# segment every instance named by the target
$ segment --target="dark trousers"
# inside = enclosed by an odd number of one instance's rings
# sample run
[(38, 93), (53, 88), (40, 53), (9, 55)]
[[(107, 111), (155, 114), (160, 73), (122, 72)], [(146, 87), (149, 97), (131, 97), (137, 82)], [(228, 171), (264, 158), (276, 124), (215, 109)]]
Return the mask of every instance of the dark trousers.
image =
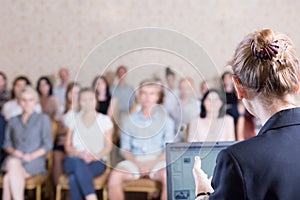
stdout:
[(98, 176), (105, 172), (106, 166), (104, 162), (98, 161), (92, 162), (87, 164), (83, 159), (76, 157), (67, 157), (64, 161), (64, 169), (65, 173), (69, 175), (69, 181), (71, 197), (72, 200), (80, 200), (84, 199), (87, 195), (96, 193), (95, 192), (93, 182), (93, 178)]

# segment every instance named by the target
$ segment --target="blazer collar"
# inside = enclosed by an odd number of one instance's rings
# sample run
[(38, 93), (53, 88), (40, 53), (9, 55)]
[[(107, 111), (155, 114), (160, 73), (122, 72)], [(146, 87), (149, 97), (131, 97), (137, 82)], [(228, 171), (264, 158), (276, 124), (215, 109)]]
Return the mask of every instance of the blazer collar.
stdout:
[(288, 126), (296, 125), (300, 125), (300, 108), (294, 108), (290, 109), (282, 110), (274, 114), (265, 124), (261, 129), (258, 134), (258, 135), (262, 135), (263, 134), (269, 130), (275, 129)]

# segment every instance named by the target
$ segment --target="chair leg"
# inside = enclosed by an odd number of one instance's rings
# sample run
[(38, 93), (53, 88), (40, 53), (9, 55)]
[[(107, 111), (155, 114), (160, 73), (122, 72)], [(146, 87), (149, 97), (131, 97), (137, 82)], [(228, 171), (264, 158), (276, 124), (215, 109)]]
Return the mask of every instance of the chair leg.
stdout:
[(58, 184), (56, 188), (56, 200), (60, 200), (61, 198), (61, 191), (62, 189), (60, 184)]
[(38, 185), (36, 188), (36, 200), (41, 200), (41, 185)]
[(104, 188), (103, 186), (102, 192), (102, 196), (103, 200), (108, 200), (108, 193), (106, 185)]

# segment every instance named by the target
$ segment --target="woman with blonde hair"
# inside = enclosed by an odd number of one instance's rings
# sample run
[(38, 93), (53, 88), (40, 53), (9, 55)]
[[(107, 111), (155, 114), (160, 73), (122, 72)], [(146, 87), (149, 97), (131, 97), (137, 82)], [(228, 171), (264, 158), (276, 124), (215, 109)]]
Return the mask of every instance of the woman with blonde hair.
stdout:
[(233, 71), (233, 80), (237, 93), (239, 99), (241, 99), (247, 110), (261, 121), (263, 125), (257, 136), (236, 144), (220, 152), (218, 156), (211, 186), (205, 174), (200, 168), (201, 162), (198, 156), (195, 159), (194, 170), (193, 169), (196, 186), (196, 193), (199, 194), (199, 199), (205, 199), (210, 191), (209, 199), (240, 199), (254, 200), (269, 199), (299, 199), (300, 194), (299, 185), (300, 175), (299, 171), (300, 165), (300, 161), (298, 158), (300, 151), (300, 108), (296, 108), (295, 98), (299, 90), (299, 64), (295, 49), (290, 39), (284, 34), (269, 29), (265, 29), (250, 34), (243, 39), (239, 44), (232, 59), (231, 64)]
[(9, 120), (6, 129), (5, 139), (3, 147), (8, 154), (8, 156), (5, 160), (2, 166), (6, 172), (3, 179), (3, 192), (2, 196), (4, 200), (15, 199), (19, 200), (24, 199), (24, 195), (25, 179), (31, 176), (42, 173), (46, 173), (46, 166), (45, 157), (47, 152), (52, 149), (52, 140), (51, 125), (49, 117), (46, 115), (33, 112), (38, 101), (38, 94), (31, 86), (25, 86), (18, 94), (18, 102), (23, 111), (22, 114), (16, 116)]

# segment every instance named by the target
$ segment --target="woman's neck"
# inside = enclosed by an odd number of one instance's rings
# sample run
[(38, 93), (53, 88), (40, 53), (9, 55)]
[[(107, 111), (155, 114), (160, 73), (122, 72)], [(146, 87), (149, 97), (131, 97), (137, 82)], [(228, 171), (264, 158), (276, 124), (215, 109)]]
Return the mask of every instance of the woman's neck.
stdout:
[(211, 120), (212, 119), (217, 119), (219, 115), (219, 111), (215, 112), (208, 112), (206, 113), (206, 117), (204, 117)]
[(181, 96), (181, 102), (184, 104), (186, 104), (190, 101), (191, 97), (189, 96)]
[(107, 99), (106, 96), (106, 92), (103, 92), (103, 91), (99, 93), (98, 96), (98, 101), (105, 101)]
[(146, 118), (150, 118), (153, 112), (153, 107), (149, 108), (148, 107), (146, 108), (142, 108), (142, 112), (144, 117)]
[(48, 99), (49, 96), (50, 98), (50, 96), (46, 94), (42, 94), (40, 97), (42, 99)]
[(121, 87), (125, 87), (126, 83), (125, 78), (121, 78), (119, 81), (118, 86)]
[(22, 121), (25, 125), (28, 121), (28, 120), (32, 114), (34, 112), (32, 111), (30, 112), (23, 112), (22, 117)]
[(234, 90), (234, 89), (233, 85), (225, 85), (225, 91), (229, 93), (233, 92)]
[(296, 105), (294, 97), (291, 95), (287, 95), (284, 100), (280, 99), (276, 99), (274, 98), (271, 102), (264, 100), (258, 99), (254, 100), (254, 103), (252, 103), (252, 107), (256, 106), (255, 107), (255, 111), (254, 115), (262, 121), (260, 122), (264, 125), (273, 115), (282, 110), (284, 110), (294, 108), (296, 107)]
[(83, 111), (83, 115), (82, 113), (83, 117), (95, 117), (95, 111), (93, 110), (87, 110)]

